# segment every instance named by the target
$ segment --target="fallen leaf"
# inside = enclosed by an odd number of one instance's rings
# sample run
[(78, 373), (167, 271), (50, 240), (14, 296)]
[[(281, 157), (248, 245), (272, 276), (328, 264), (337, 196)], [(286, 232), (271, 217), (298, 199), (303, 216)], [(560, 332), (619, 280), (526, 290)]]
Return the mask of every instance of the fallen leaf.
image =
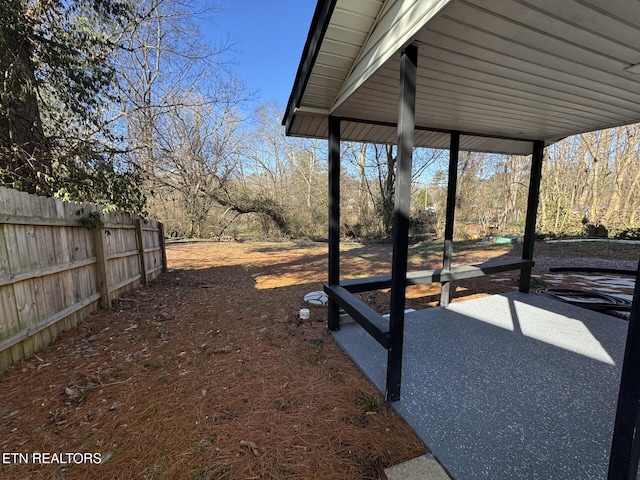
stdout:
[(78, 394), (78, 390), (73, 388), (67, 387), (65, 387), (65, 394), (71, 397), (75, 396)]
[(233, 351), (233, 347), (229, 345), (226, 346), (221, 348), (218, 348), (213, 351), (215, 353), (231, 353), (229, 352)]
[(241, 440), (240, 443), (241, 446), (245, 446), (249, 447), (252, 452), (255, 456), (259, 456), (259, 451), (256, 444), (255, 443), (251, 441)]

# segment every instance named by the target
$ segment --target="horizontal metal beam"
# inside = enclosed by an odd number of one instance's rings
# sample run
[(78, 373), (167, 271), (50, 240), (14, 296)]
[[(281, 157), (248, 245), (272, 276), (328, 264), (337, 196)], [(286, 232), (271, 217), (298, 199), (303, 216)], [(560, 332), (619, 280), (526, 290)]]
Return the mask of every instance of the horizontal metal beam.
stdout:
[(339, 285), (351, 293), (359, 293), (380, 290), (390, 288), (391, 284), (391, 275), (382, 275), (378, 276), (374, 276), (364, 278), (341, 280)]
[(332, 286), (325, 283), (324, 290), (330, 298), (341, 307), (377, 341), (387, 350), (390, 345), (390, 338), (388, 332), (384, 331), (387, 329), (387, 322), (384, 317), (374, 310), (364, 302), (339, 285)]
[[(422, 285), (473, 278), (508, 271), (521, 269), (525, 267), (533, 267), (534, 261), (517, 259), (518, 260), (505, 260), (498, 262), (493, 262), (486, 264), (467, 265), (452, 268), (448, 271), (440, 269), (407, 272), (406, 286), (415, 285)], [(382, 275), (358, 279), (350, 279), (341, 281), (339, 285), (349, 292), (356, 293), (385, 289), (391, 287), (391, 275)]]

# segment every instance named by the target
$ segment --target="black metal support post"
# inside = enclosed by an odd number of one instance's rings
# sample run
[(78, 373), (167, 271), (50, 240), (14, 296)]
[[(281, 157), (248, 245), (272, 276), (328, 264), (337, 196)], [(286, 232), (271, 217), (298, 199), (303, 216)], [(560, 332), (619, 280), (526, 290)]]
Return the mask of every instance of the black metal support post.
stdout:
[[(448, 183), (446, 209), (445, 229), (444, 236), (443, 271), (449, 271), (451, 267), (451, 263), (453, 248), (453, 240), (457, 186), (457, 176), (460, 136), (460, 132), (452, 132), (450, 140), (450, 152), (448, 176)], [(450, 292), (451, 282), (445, 280), (441, 285), (440, 305), (444, 307), (448, 306), (450, 302)]]
[[(340, 244), (340, 119), (335, 117), (329, 117), (328, 132), (328, 142), (329, 146), (328, 161), (328, 186), (329, 190), (328, 207), (329, 226), (328, 231), (328, 284), (332, 286), (339, 284), (340, 276), (340, 256), (339, 252)], [(331, 299), (329, 299), (328, 308), (328, 330), (333, 331), (339, 329), (339, 305)]]
[[(532, 160), (529, 187), (527, 208), (522, 257), (523, 260), (532, 260), (534, 247), (538, 204), (544, 151), (544, 141), (537, 140), (533, 142)], [(520, 277), (519, 290), (521, 292), (527, 293), (530, 287), (531, 271), (531, 266), (522, 268)]]
[(400, 399), (400, 395), (404, 326), (405, 293), (406, 285), (408, 249), (408, 237), (411, 187), (412, 158), (414, 142), (415, 110), (418, 46), (410, 45), (401, 53), (400, 70), (400, 86), (398, 120), (398, 151), (393, 220), (393, 252), (389, 333), (391, 337), (387, 360), (386, 397), (387, 401), (396, 401)]
[(630, 319), (627, 334), (615, 422), (608, 471), (608, 480), (635, 480), (637, 476), (640, 453), (639, 423), (640, 401), (640, 261), (638, 266)]

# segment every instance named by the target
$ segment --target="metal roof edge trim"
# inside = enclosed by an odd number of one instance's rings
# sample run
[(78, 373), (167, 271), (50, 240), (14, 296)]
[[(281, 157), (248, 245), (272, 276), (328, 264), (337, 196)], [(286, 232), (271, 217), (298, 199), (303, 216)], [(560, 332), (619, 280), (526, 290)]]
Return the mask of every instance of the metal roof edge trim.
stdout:
[(289, 99), (282, 122), (285, 127), (286, 134), (289, 133), (295, 110), (299, 105), (321, 46), (336, 4), (338, 0), (319, 0), (316, 7), (300, 62)]

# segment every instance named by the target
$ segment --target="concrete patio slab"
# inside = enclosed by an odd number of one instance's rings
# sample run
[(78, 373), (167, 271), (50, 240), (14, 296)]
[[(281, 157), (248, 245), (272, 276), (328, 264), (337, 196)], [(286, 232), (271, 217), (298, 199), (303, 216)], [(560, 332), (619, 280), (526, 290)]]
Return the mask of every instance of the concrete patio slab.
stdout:
[[(452, 304), (448, 309), (433, 308), (406, 314), (403, 362), (402, 399), (391, 405), (413, 428), (454, 479), (605, 479), (606, 475), (627, 326), (625, 321), (533, 294), (515, 292)], [(386, 367), (386, 352), (356, 323), (333, 332), (335, 340), (378, 388), (383, 392)]]
[(427, 454), (385, 469), (386, 480), (450, 480), (450, 478), (440, 464), (434, 459), (432, 455)]

